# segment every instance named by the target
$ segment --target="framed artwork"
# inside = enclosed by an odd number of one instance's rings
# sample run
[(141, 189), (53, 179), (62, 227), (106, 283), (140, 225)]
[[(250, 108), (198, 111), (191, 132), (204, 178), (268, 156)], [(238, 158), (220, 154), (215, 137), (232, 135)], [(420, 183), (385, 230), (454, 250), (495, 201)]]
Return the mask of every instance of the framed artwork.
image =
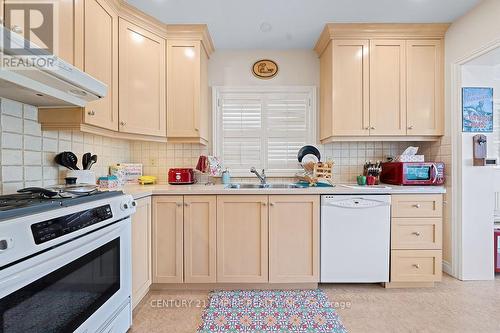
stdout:
[(493, 88), (475, 87), (464, 87), (462, 90), (462, 118), (463, 132), (493, 132)]
[(252, 68), (252, 72), (254, 76), (260, 79), (270, 79), (274, 77), (278, 74), (278, 66), (276, 62), (272, 60), (267, 59), (263, 59), (254, 63), (253, 67)]

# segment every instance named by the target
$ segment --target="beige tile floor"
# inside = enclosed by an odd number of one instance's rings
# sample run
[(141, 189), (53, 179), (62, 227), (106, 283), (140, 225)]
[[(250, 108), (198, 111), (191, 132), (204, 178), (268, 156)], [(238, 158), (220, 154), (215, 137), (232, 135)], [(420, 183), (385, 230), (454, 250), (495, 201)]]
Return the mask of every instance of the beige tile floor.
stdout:
[[(365, 333), (392, 332), (403, 333), (446, 332), (489, 333), (500, 332), (500, 277), (494, 281), (474, 282), (464, 282), (445, 276), (435, 289), (384, 289), (377, 285), (321, 285), (332, 302), (338, 302), (338, 313), (349, 332), (353, 333), (360, 332)], [(144, 301), (135, 312), (134, 323), (131, 333), (195, 332), (201, 321), (202, 306), (207, 299), (207, 292), (181, 291), (155, 291), (149, 293)]]

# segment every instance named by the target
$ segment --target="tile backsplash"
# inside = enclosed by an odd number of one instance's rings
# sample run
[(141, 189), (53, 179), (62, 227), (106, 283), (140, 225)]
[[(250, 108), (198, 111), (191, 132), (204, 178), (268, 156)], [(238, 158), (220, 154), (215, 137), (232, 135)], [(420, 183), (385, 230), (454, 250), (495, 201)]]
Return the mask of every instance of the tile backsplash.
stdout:
[[(319, 150), (325, 159), (331, 157), (335, 161), (334, 174), (334, 181), (337, 182), (345, 183), (354, 181), (356, 176), (363, 172), (362, 167), (365, 161), (371, 160), (373, 161), (384, 160), (389, 156), (394, 156), (400, 153), (409, 145), (415, 145), (415, 143), (403, 142), (337, 142), (332, 144), (318, 145)], [(208, 154), (209, 148), (198, 144), (174, 144), (143, 142), (136, 142), (132, 143), (132, 151), (131, 158), (133, 162), (144, 164), (144, 173), (150, 175), (157, 176), (160, 183), (166, 183), (168, 168), (175, 167), (192, 167), (196, 166), (199, 154)], [(232, 180), (245, 181), (252, 181), (257, 179), (249, 173), (249, 178), (246, 179), (238, 178)]]
[(63, 131), (42, 131), (40, 125), (37, 121), (37, 108), (5, 99), (0, 99), (0, 132), (1, 138), (0, 142), (1, 192), (5, 194), (12, 193), (21, 188), (33, 186), (48, 186), (60, 183), (65, 176), (65, 169), (54, 164), (54, 156), (60, 151), (73, 151), (81, 159), (83, 152), (91, 152), (98, 155), (98, 163), (92, 168), (97, 176), (106, 175), (108, 171), (108, 165), (120, 162), (126, 162), (130, 160), (131, 145), (129, 141), (108, 138), (90, 134), (86, 134), (76, 131), (71, 132)]
[[(107, 175), (109, 165), (123, 162), (143, 163), (144, 174), (157, 176), (160, 183), (167, 183), (167, 172), (170, 167), (194, 167), (200, 155), (208, 155), (211, 148), (196, 144), (162, 143), (120, 140), (74, 131), (42, 131), (37, 119), (37, 111), (35, 107), (4, 99), (0, 99), (1, 116), (0, 121), (0, 141), (1, 193), (11, 193), (22, 187), (35, 186), (48, 186), (62, 182), (65, 175), (65, 169), (56, 165), (53, 160), (57, 153), (63, 151), (72, 151), (80, 158), (83, 153), (90, 152), (98, 155), (98, 162), (93, 168), (97, 176)], [(389, 156), (397, 155), (410, 145), (422, 146), (422, 151), (428, 160), (444, 159), (447, 163), (451, 162), (451, 151), (450, 144), (432, 143), (388, 142), (337, 142), (318, 146), (324, 159), (330, 157), (335, 161), (334, 174), (334, 181), (342, 183), (353, 182), (358, 174), (362, 173), (362, 166), (365, 161), (385, 160)], [(235, 181), (256, 181), (255, 177), (249, 173), (249, 178), (236, 178)], [(200, 181), (205, 183), (208, 179), (204, 177)]]

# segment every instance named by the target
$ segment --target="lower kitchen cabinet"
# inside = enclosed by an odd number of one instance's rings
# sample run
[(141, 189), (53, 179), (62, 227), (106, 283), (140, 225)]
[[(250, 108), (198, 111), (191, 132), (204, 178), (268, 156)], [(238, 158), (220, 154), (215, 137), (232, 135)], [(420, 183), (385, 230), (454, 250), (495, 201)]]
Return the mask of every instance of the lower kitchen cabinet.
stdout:
[(136, 212), (132, 217), (132, 302), (134, 308), (147, 293), (152, 282), (151, 270), (151, 221), (151, 197), (147, 197), (137, 200)]
[(184, 196), (184, 282), (189, 283), (216, 283), (216, 216), (217, 200), (216, 196)]
[(268, 195), (225, 195), (217, 197), (217, 282), (236, 283), (240, 282), (249, 283), (264, 283), (268, 281)]
[(183, 283), (183, 234), (184, 204), (182, 196), (155, 196), (153, 199), (153, 228), (152, 232), (153, 238), (153, 252), (152, 256), (153, 262), (153, 283)]
[(442, 250), (391, 250), (391, 282), (430, 282), (441, 281), (442, 275)]
[(269, 197), (269, 283), (304, 283), (308, 282), (315, 283), (319, 281), (319, 250), (320, 200), (319, 196), (305, 195), (274, 195)]
[(391, 248), (390, 283), (386, 283), (386, 287), (411, 287), (432, 286), (434, 282), (442, 280), (442, 243), (443, 201), (442, 194), (402, 194), (400, 195), (392, 195), (391, 220)]

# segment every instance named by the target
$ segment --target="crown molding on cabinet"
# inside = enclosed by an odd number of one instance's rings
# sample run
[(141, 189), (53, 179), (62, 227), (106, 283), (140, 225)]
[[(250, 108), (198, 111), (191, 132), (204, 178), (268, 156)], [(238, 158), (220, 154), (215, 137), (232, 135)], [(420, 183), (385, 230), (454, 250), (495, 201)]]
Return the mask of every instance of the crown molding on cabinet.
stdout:
[(208, 28), (206, 24), (166, 24), (134, 7), (123, 0), (107, 0), (118, 12), (118, 16), (134, 23), (139, 24), (142, 28), (146, 28), (152, 32), (157, 34), (166, 39), (191, 40), (200, 40), (206, 52), (209, 57), (215, 50), (213, 41), (210, 35)]
[(213, 42), (211, 37), (209, 33), (207, 25), (203, 24), (167, 24), (167, 29), (166, 40), (200, 40), (209, 58), (215, 49)]
[(324, 28), (314, 48), (319, 57), (321, 56), (331, 40), (336, 39), (426, 39), (443, 39), (450, 24), (446, 23), (426, 23), (422, 24), (418, 23), (405, 24), (397, 23), (328, 23)]

